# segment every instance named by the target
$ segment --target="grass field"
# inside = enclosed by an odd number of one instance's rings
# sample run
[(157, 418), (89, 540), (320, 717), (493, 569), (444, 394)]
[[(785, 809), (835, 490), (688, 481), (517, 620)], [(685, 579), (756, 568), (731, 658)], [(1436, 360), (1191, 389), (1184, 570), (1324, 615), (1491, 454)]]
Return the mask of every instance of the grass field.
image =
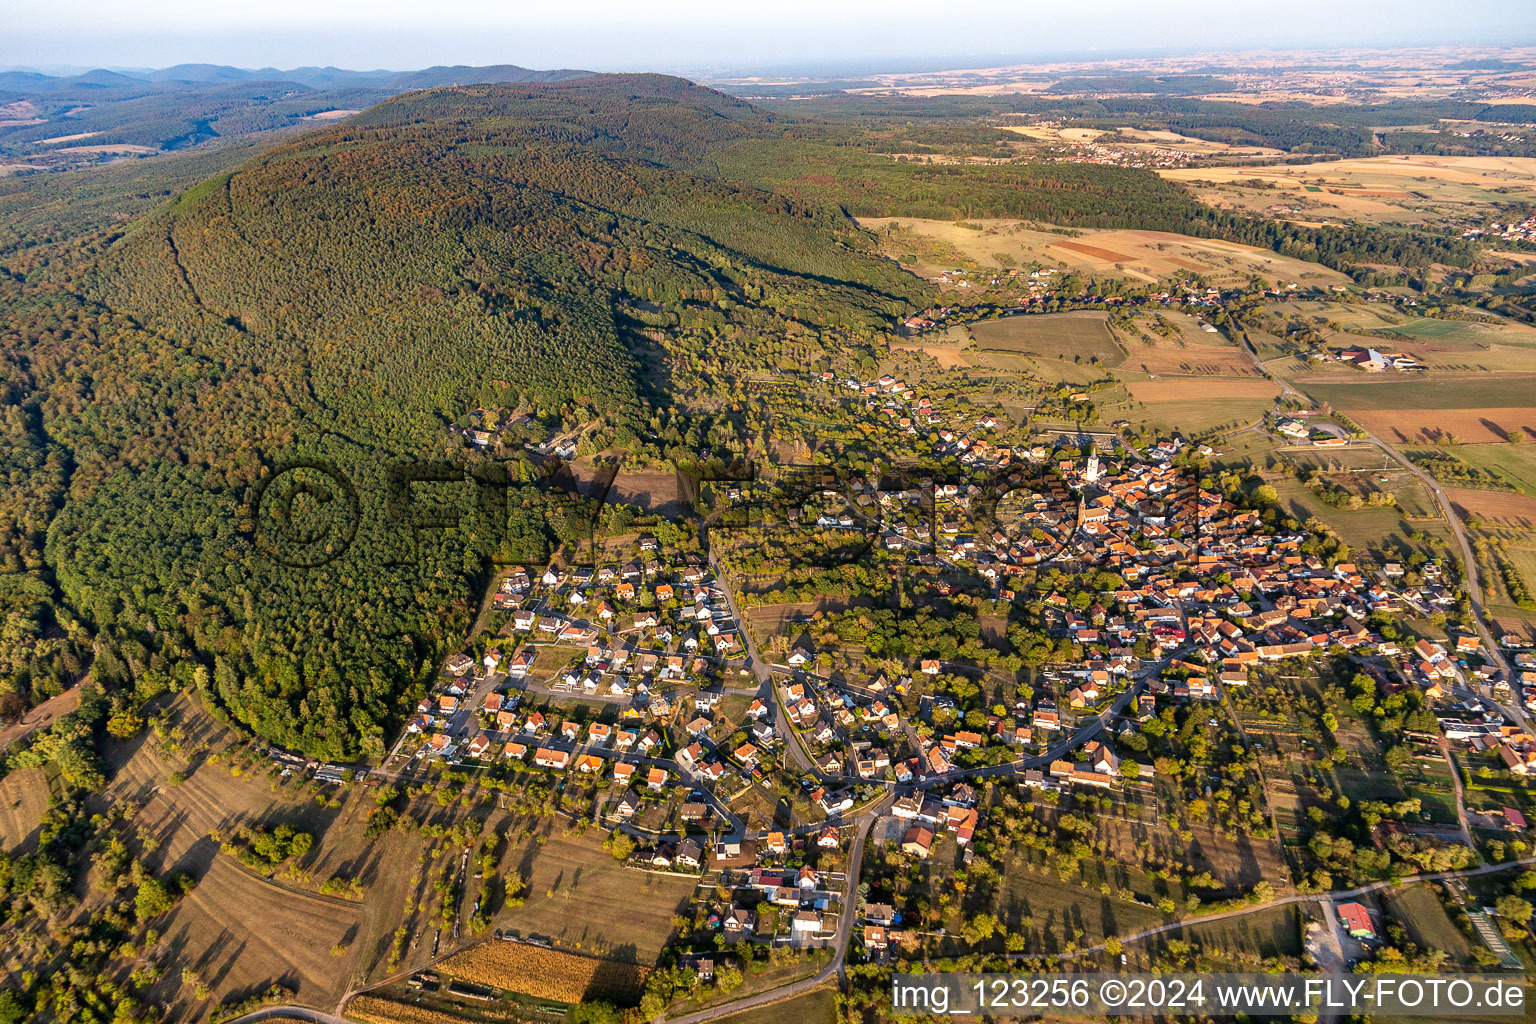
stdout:
[(1473, 945), (1450, 918), (1441, 900), (1439, 887), (1426, 884), (1409, 885), (1382, 898), (1387, 914), (1402, 924), (1412, 941), (1423, 949), (1436, 949), (1445, 951), (1455, 963), (1468, 964), (1472, 962), (1475, 951)]
[(717, 1024), (783, 1024), (788, 1021), (797, 1024), (832, 1024), (836, 1019), (836, 991), (831, 986), (817, 989), (789, 999), (719, 1018)]
[(1065, 313), (1018, 316), (972, 324), (970, 330), (978, 348), (985, 352), (1002, 352), (1090, 361), (1096, 359), (1104, 367), (1118, 366), (1124, 359), (1125, 353), (1115, 341), (1108, 328), (1106, 315), (1094, 312)]
[(1344, 542), (1356, 550), (1365, 550), (1373, 546), (1391, 543), (1411, 546), (1407, 536), (1417, 531), (1444, 541), (1450, 538), (1449, 526), (1441, 519), (1408, 519), (1403, 510), (1388, 508), (1337, 509), (1324, 503), (1305, 486), (1293, 479), (1271, 481), (1278, 492), (1282, 506), (1299, 519), (1317, 518), (1335, 531)]
[(1484, 345), (1493, 344), (1536, 344), (1536, 328), (1510, 321), (1494, 323), (1441, 318), (1420, 317), (1395, 326), (1386, 327), (1390, 332), (1416, 338)]
[(1205, 955), (1218, 958), (1230, 965), (1255, 964), (1259, 961), (1279, 957), (1297, 958), (1301, 952), (1301, 931), (1305, 918), (1313, 911), (1288, 904), (1221, 921), (1203, 922), (1196, 918), (1180, 931), (1164, 933), (1143, 944), (1136, 944), (1139, 952), (1149, 946), (1154, 949), (1164, 945), (1171, 939), (1180, 939), (1198, 945)]
[(1007, 872), (1005, 894), (997, 915), (1011, 930), (1029, 936), (1028, 952), (1060, 952), (1080, 933), (1079, 944), (1100, 942), (1105, 936), (1129, 933), (1162, 923), (1165, 916), (1153, 908), (1103, 895), (1098, 891), (1074, 884), (1061, 882), (1054, 874), (1039, 867), (1034, 872), (1016, 865)]
[[(106, 761), (118, 770), (104, 794), (92, 799), (104, 808), (126, 801), (140, 808), (131, 822), (141, 843), (149, 839), (154, 845), (139, 856), (153, 871), (185, 870), (200, 878), (198, 885), (159, 925), (177, 968), (148, 991), (152, 999), (173, 1006), (175, 1019), (198, 1020), (218, 1001), (263, 989), (278, 979), (297, 992), (300, 1002), (330, 1006), (343, 994), (362, 948), (370, 938), (376, 911), (355, 902), (317, 895), (298, 881), (269, 880), (246, 870), (220, 851), (210, 834), (228, 835), (241, 825), (286, 823), (317, 838), (312, 852), (294, 864), (316, 882), (338, 874), (362, 878), (365, 885), (393, 869), (409, 874), (405, 864), (387, 865), (381, 856), (386, 844), (362, 842), (361, 800), (343, 811), (321, 806), (304, 786), (267, 777), (265, 759), (253, 769), (233, 758), (241, 744), (188, 697), (180, 696), (172, 704), (184, 737), (174, 753), (149, 734), (107, 748)], [(194, 967), (212, 990), (215, 1000), (195, 1004), (190, 988), (180, 984), (180, 967)], [(186, 780), (172, 786), (171, 773), (181, 772)], [(331, 948), (340, 942), (346, 954), (332, 957)]]
[(1155, 381), (1127, 383), (1127, 390), (1137, 406), (1124, 414), (1107, 413), (1105, 419), (1118, 414), (1130, 420), (1145, 422), (1156, 429), (1185, 435), (1198, 434), (1219, 428), (1232, 428), (1256, 424), (1271, 406), (1278, 389), (1266, 380), (1241, 381), (1227, 380), (1220, 381), (1161, 379)]
[(1299, 318), (1320, 324), (1331, 323), (1346, 331), (1390, 328), (1409, 319), (1394, 310), (1391, 306), (1380, 303), (1350, 302), (1332, 302), (1316, 300), (1290, 300), (1267, 305), (1266, 312), (1274, 317)]
[(176, 1005), (185, 999), (174, 1019), (192, 1019), (210, 1007), (191, 1004), (191, 992), (180, 983), (179, 968), (191, 967), (223, 997), (282, 978), (286, 987), (296, 990), (299, 1001), (315, 1005), (333, 1005), (345, 989), (351, 955), (339, 958), (331, 955), (332, 946), (349, 944), (357, 936), (364, 911), (359, 905), (299, 892), (254, 876), (227, 857), (220, 856), (203, 871), (196, 888), (182, 900), (163, 929), (161, 942), (176, 954), (178, 972), (150, 989), (157, 999)]
[(1485, 408), (1514, 409), (1536, 407), (1536, 373), (1495, 375), (1419, 376), (1352, 374), (1347, 380), (1303, 378), (1291, 382), (1315, 397), (1345, 411), (1452, 409), (1476, 410)]
[(1526, 494), (1536, 497), (1536, 444), (1509, 445), (1499, 444), (1461, 445), (1449, 450), (1451, 454), (1476, 467), (1496, 470), (1521, 488)]

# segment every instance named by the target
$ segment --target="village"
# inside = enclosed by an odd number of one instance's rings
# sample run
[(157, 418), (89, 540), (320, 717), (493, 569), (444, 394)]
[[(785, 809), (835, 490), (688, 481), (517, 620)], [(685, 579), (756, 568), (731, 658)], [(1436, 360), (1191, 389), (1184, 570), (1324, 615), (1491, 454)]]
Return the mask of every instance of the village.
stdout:
[[(964, 468), (961, 479), (911, 478), (890, 489), (860, 475), (819, 477), (784, 517), (795, 528), (821, 534), (856, 534), (917, 603), (968, 594), (1004, 607), (1022, 599), (1026, 579), (1050, 568), (1114, 583), (1092, 593), (1078, 587), (1040, 592), (1040, 628), (1074, 656), (1038, 667), (1030, 694), (998, 707), (967, 681), (985, 669), (937, 658), (916, 658), (900, 672), (864, 672), (831, 648), (752, 635), (700, 534), (670, 530), (667, 543), (644, 531), (592, 566), (515, 567), (501, 575), (490, 601), (506, 625), (479, 650), (452, 655), (380, 772), (399, 775), (433, 764), (483, 772), (572, 776), (597, 787), (592, 820), (634, 843), (626, 863), (640, 871), (702, 875), (733, 895), (709, 915), (725, 944), (746, 940), (799, 949), (842, 948), (857, 934), (862, 955), (879, 961), (900, 937), (901, 912), (886, 904), (849, 905), (864, 835), (914, 861), (927, 861), (942, 841), (962, 852), (986, 824), (980, 786), (1003, 782), (1023, 793), (1131, 793), (1151, 802), (1155, 769), (1124, 742), (1166, 709), (1218, 703), (1275, 665), (1342, 654), (1389, 692), (1414, 687), (1440, 721), (1440, 740), (1497, 759), (1515, 776), (1536, 771), (1536, 744), (1518, 702), (1536, 681), (1536, 658), (1522, 651), (1513, 678), (1470, 631), (1408, 641), (1384, 636), (1380, 624), (1455, 606), (1456, 583), (1440, 563), (1369, 565), (1329, 559), (1304, 531), (1275, 529), (1264, 511), (1204, 485), (1190, 464), (1213, 450), (1172, 436), (1140, 449), (1111, 437), (1016, 443), (996, 415), (965, 420), (890, 374), (866, 381), (823, 373), (805, 384), (907, 436), (936, 430), (935, 458)], [(1512, 809), (1488, 827), (1528, 827)], [(721, 492), (726, 503), (752, 498), (744, 485)], [(1358, 915), (1348, 934), (1366, 937), (1370, 919)]]

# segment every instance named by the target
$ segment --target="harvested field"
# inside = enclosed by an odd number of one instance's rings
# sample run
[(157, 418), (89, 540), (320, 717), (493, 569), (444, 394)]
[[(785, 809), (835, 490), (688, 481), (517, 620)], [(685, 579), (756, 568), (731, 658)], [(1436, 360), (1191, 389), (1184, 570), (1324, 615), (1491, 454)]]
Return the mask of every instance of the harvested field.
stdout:
[[(507, 853), (502, 865), (515, 869), (527, 880), (526, 903), (506, 913), (498, 922), (504, 930), (556, 940), (561, 947), (577, 949), (647, 966), (652, 965), (673, 932), (672, 917), (684, 908), (694, 893), (696, 878), (648, 872), (625, 867), (603, 848), (601, 835), (563, 836), (557, 832), (547, 835), (542, 845), (534, 843)], [(615, 917), (613, 907), (626, 907), (624, 915)]]
[(1282, 215), (1308, 222), (1331, 219), (1356, 220), (1372, 223), (1422, 223), (1510, 201), (1536, 197), (1536, 159), (1500, 157), (1394, 156), (1353, 159), (1307, 164), (1162, 169), (1158, 172), (1167, 178), (1185, 183), (1200, 200), (1256, 212), (1283, 205)]
[(1101, 365), (1108, 367), (1119, 365), (1126, 355), (1115, 341), (1107, 326), (1107, 317), (1101, 312), (1070, 313), (1017, 316), (973, 324), (971, 332), (981, 350), (1051, 357), (1072, 357), (1084, 360), (1098, 359)]
[(224, 856), (212, 861), (193, 891), (180, 902), (168, 921), (160, 923), (163, 943), (174, 952), (178, 969), (150, 990), (156, 1002), (180, 1003), (170, 1019), (193, 1020), (211, 1006), (191, 1004), (191, 993), (181, 982), (178, 968), (191, 967), (211, 986), (218, 1001), (277, 981), (297, 992), (297, 1001), (313, 1005), (333, 1005), (346, 990), (353, 955), (331, 956), (333, 945), (352, 943), (363, 915), (360, 905), (294, 891), (251, 874)]
[(1519, 429), (1536, 432), (1536, 407), (1507, 408), (1456, 409), (1344, 410), (1355, 420), (1372, 433), (1389, 442), (1408, 443), (1495, 443), (1505, 441), (1512, 430)]
[(1462, 518), (1476, 518), (1486, 525), (1521, 530), (1536, 530), (1536, 499), (1524, 494), (1477, 489), (1448, 487), (1444, 490)]
[(489, 940), (458, 954), (439, 965), (444, 973), (469, 983), (567, 1003), (601, 1000), (627, 1005), (638, 1001), (647, 971), (635, 964), (576, 955), (520, 942)]
[(48, 808), (49, 786), (45, 771), (40, 766), (14, 770), (0, 781), (0, 847), (8, 854), (28, 851), (35, 843), (42, 817)]

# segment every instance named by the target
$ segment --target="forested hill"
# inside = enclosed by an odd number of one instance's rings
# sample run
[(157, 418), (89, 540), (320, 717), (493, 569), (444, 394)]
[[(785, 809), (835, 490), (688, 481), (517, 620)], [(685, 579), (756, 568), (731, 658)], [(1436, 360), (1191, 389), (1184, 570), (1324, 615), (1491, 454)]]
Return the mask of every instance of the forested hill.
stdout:
[[(385, 484), (390, 463), (464, 452), (449, 428), (469, 410), (494, 404), (589, 428), (585, 449), (641, 450), (648, 428), (631, 352), (640, 328), (672, 327), (722, 351), (785, 336), (870, 337), (928, 298), (925, 286), (887, 264), (839, 211), (681, 170), (718, 144), (762, 131), (771, 120), (740, 101), (659, 76), (622, 76), (562, 84), (477, 87), (420, 93), (266, 152), (112, 232), (18, 251), (0, 261), (0, 305), (7, 311), (0, 385), (8, 410), (0, 489), (0, 610), (5, 614), (4, 684), (34, 701), (95, 656), (93, 676), (134, 703), (169, 688), (199, 687), (214, 705), (274, 741), (324, 758), (378, 753), (450, 644), (462, 641), (504, 519), (511, 558), (535, 555), (561, 540), (571, 518), (532, 486), (512, 486), (504, 514), (481, 507), (456, 530), (412, 530), (421, 502), (462, 503), (463, 489), (401, 504)], [(359, 521), (346, 544), (347, 488), (311, 475), (285, 497), (320, 509), (332, 532), (288, 538), (269, 529), (254, 484), (295, 459), (329, 465), (356, 488)], [(324, 565), (293, 569), (259, 543), (277, 538)], [(513, 462), (513, 480), (533, 475)]]
[(742, 100), (677, 78), (654, 74), (601, 75), (559, 83), (518, 87), (479, 85), (406, 94), (369, 109), (355, 119), (354, 125), (377, 126), (453, 121), (473, 123), (515, 118), (518, 128), (537, 137), (665, 163), (694, 164), (708, 151), (728, 142), (765, 135), (778, 119)]

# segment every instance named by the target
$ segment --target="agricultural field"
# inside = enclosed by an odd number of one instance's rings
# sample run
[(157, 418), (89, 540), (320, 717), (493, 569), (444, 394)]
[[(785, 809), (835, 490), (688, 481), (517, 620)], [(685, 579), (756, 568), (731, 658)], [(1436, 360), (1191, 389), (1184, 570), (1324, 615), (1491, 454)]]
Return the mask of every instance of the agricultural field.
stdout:
[[(522, 935), (552, 939), (564, 947), (648, 966), (652, 965), (673, 932), (672, 916), (684, 912), (695, 890), (697, 878), (642, 871), (624, 867), (603, 847), (601, 833), (567, 836), (555, 831), (532, 840), (502, 857), (502, 867), (516, 870), (527, 880), (526, 903), (500, 918), (503, 927)], [(617, 905), (626, 908), (621, 916), (613, 912)]]
[[(349, 967), (356, 958), (350, 946), (359, 933), (363, 910), (359, 904), (303, 892), (254, 876), (228, 857), (219, 856), (201, 874), (196, 888), (179, 903), (162, 932), (162, 942), (179, 953), (177, 963), (194, 969), (220, 999), (263, 988), (275, 978), (296, 992), (298, 1001), (312, 1005), (334, 1005), (348, 987)], [(191, 990), (178, 976), (165, 978), (150, 991), (160, 1000), (176, 1007), (174, 1019), (193, 1020), (212, 1007), (193, 1003)], [(331, 952), (338, 945), (345, 951), (339, 958)]]
[(984, 352), (1004, 352), (1088, 362), (1096, 360), (1104, 367), (1118, 366), (1124, 359), (1125, 353), (1116, 342), (1107, 325), (1107, 317), (1104, 313), (1086, 312), (1027, 315), (979, 322), (970, 326), (970, 332), (978, 349)]
[(1343, 410), (1371, 433), (1390, 444), (1437, 443), (1457, 445), (1464, 442), (1485, 444), (1506, 441), (1512, 431), (1521, 430), (1536, 437), (1536, 407), (1481, 407), (1464, 409), (1422, 408), (1391, 410)]
[(1144, 422), (1157, 429), (1186, 436), (1197, 435), (1220, 428), (1234, 429), (1258, 424), (1278, 393), (1278, 388), (1268, 380), (1256, 379), (1252, 381), (1187, 379), (1160, 379), (1155, 381), (1133, 382), (1126, 384), (1135, 412), (1124, 414), (1125, 418)]
[(1454, 217), (1473, 216), (1512, 201), (1536, 199), (1536, 159), (1501, 157), (1395, 156), (1352, 159), (1312, 164), (1159, 169), (1162, 176), (1186, 184), (1198, 198), (1213, 205), (1259, 214), (1269, 213), (1300, 222), (1351, 221), (1382, 224), (1428, 224)]
[(49, 797), (49, 781), (44, 769), (39, 766), (10, 771), (0, 782), (0, 850), (11, 856), (28, 850), (35, 844), (42, 818), (48, 807)]
[(1531, 396), (1536, 393), (1536, 373), (1514, 373), (1491, 375), (1439, 375), (1435, 377), (1388, 374), (1369, 375), (1352, 371), (1350, 381), (1298, 379), (1292, 382), (1316, 398), (1346, 411), (1425, 409), (1439, 410), (1476, 409), (1485, 406), (1501, 409), (1536, 408)]
[(451, 957), (439, 966), (442, 973), (471, 984), (566, 1003), (597, 1000), (631, 1005), (638, 1000), (647, 971), (636, 964), (568, 953), (525, 943), (492, 939), (480, 943)]
[(1477, 520), (1486, 527), (1523, 531), (1536, 530), (1536, 498), (1520, 493), (1466, 488), (1446, 487), (1446, 493), (1459, 514), (1466, 520)]
[(1536, 373), (1503, 373), (1499, 374), (1436, 374), (1389, 380), (1383, 375), (1355, 374), (1348, 384), (1336, 376), (1320, 375), (1292, 380), (1297, 386), (1319, 401), (1326, 401), (1389, 443), (1491, 444), (1506, 441), (1510, 432), (1518, 428), (1536, 433)]
[(1194, 273), (1213, 286), (1246, 283), (1254, 275), (1280, 281), (1316, 284), (1343, 283), (1347, 278), (1325, 267), (1242, 244), (1158, 231), (1119, 229), (1054, 229), (1022, 221), (990, 219), (967, 221), (971, 228), (954, 222), (908, 218), (860, 218), (860, 225), (878, 234), (882, 251), (929, 279), (953, 267), (991, 270), (1038, 267), (1146, 282), (1185, 278)]

